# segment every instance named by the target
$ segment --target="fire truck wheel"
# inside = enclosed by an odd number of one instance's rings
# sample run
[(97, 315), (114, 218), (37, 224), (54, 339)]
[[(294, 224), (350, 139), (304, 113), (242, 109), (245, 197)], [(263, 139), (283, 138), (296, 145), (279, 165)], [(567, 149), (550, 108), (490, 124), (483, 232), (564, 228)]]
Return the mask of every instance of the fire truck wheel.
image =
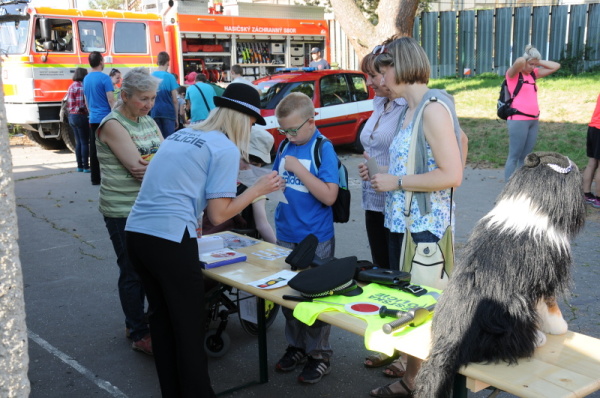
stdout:
[(63, 142), (64, 142), (66, 146), (71, 152), (75, 153), (75, 151), (76, 143), (74, 133), (69, 123), (65, 123), (63, 122), (60, 127), (61, 131), (61, 138)]
[(65, 145), (63, 141), (55, 138), (50, 138), (46, 139), (41, 137), (38, 132), (26, 130), (25, 132), (28, 138), (42, 148), (48, 150), (55, 150), (64, 149)]

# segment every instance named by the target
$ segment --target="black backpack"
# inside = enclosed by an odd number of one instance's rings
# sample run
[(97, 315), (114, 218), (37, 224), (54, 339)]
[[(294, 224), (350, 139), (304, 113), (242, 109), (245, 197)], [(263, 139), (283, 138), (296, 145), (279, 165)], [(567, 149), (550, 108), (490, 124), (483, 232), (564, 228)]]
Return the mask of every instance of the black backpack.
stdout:
[[(524, 82), (523, 76), (521, 72), (519, 72), (519, 78), (515, 89), (511, 96), (506, 79), (502, 82), (498, 100), (497, 105), (497, 116), (503, 120), (507, 120), (507, 118), (516, 114), (530, 117), (535, 118), (540, 115), (532, 115), (521, 112), (516, 109), (511, 107), (512, 103), (514, 99), (518, 94)], [(532, 71), (531, 74), (535, 82), (536, 79), (535, 72)]]
[[(335, 202), (332, 206), (333, 216), (334, 222), (339, 223), (345, 223), (349, 221), (350, 213), (351, 193), (348, 186), (348, 172), (346, 167), (339, 159), (336, 154), (338, 164), (339, 186), (337, 197)], [(315, 162), (315, 166), (318, 172), (321, 162), (321, 148), (324, 141), (330, 141), (326, 137), (318, 136), (313, 147), (313, 157)], [(289, 142), (287, 138), (280, 144), (278, 152), (281, 154)]]

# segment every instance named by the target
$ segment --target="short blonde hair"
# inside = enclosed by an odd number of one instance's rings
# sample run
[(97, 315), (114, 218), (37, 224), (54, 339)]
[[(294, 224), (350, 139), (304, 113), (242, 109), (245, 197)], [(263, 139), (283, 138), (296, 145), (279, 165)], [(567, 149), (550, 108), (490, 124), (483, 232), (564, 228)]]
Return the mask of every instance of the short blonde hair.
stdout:
[(532, 59), (540, 60), (541, 59), (541, 55), (539, 51), (534, 47), (530, 44), (525, 47), (525, 51), (523, 55), (523, 56), (527, 62), (528, 61)]
[(248, 161), (248, 150), (251, 128), (251, 121), (250, 116), (232, 109), (224, 107), (215, 107), (210, 113), (207, 119), (191, 127), (196, 130), (207, 131), (217, 130), (226, 134), (231, 141), (238, 147), (244, 160)]
[(296, 113), (305, 118), (309, 118), (315, 116), (315, 109), (312, 100), (305, 94), (299, 92), (295, 92), (288, 95), (281, 100), (275, 109), (275, 115), (278, 119), (287, 117), (294, 113)]
[(375, 62), (376, 67), (379, 71), (380, 66), (387, 66), (394, 67), (396, 85), (397, 84), (403, 83), (408, 84), (413, 84), (417, 83), (424, 84), (428, 83), (431, 69), (429, 60), (424, 50), (414, 38), (410, 37), (402, 37), (393, 41), (386, 45), (387, 52), (378, 56)]

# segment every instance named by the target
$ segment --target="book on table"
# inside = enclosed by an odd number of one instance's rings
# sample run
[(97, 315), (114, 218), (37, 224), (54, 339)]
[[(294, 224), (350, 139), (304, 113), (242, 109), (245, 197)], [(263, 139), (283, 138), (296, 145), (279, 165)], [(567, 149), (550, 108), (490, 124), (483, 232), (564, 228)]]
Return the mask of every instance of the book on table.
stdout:
[(247, 257), (246, 254), (227, 248), (224, 248), (200, 254), (200, 261), (204, 269), (209, 269), (225, 265), (239, 262), (246, 261)]

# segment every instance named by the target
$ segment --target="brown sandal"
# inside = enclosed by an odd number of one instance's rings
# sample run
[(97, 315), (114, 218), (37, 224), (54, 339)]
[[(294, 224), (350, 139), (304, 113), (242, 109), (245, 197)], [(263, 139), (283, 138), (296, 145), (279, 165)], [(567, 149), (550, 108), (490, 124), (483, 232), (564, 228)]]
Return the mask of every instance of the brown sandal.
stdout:
[(398, 378), (403, 377), (406, 372), (406, 369), (404, 364), (401, 358), (399, 358), (395, 360), (384, 369), (383, 374), (388, 377), (394, 378)]
[[(401, 379), (396, 382), (387, 385), (370, 392), (370, 396), (381, 398), (412, 398), (414, 394), (413, 390), (409, 389), (402, 379)], [(402, 387), (406, 390), (402, 392), (393, 392), (390, 386), (398, 381)]]
[[(392, 364), (395, 360), (399, 358), (399, 352), (396, 350), (392, 356), (388, 356), (382, 353), (376, 353), (369, 356), (365, 358), (364, 366), (368, 368), (376, 368)], [(370, 361), (370, 364), (369, 364), (365, 361)]]

